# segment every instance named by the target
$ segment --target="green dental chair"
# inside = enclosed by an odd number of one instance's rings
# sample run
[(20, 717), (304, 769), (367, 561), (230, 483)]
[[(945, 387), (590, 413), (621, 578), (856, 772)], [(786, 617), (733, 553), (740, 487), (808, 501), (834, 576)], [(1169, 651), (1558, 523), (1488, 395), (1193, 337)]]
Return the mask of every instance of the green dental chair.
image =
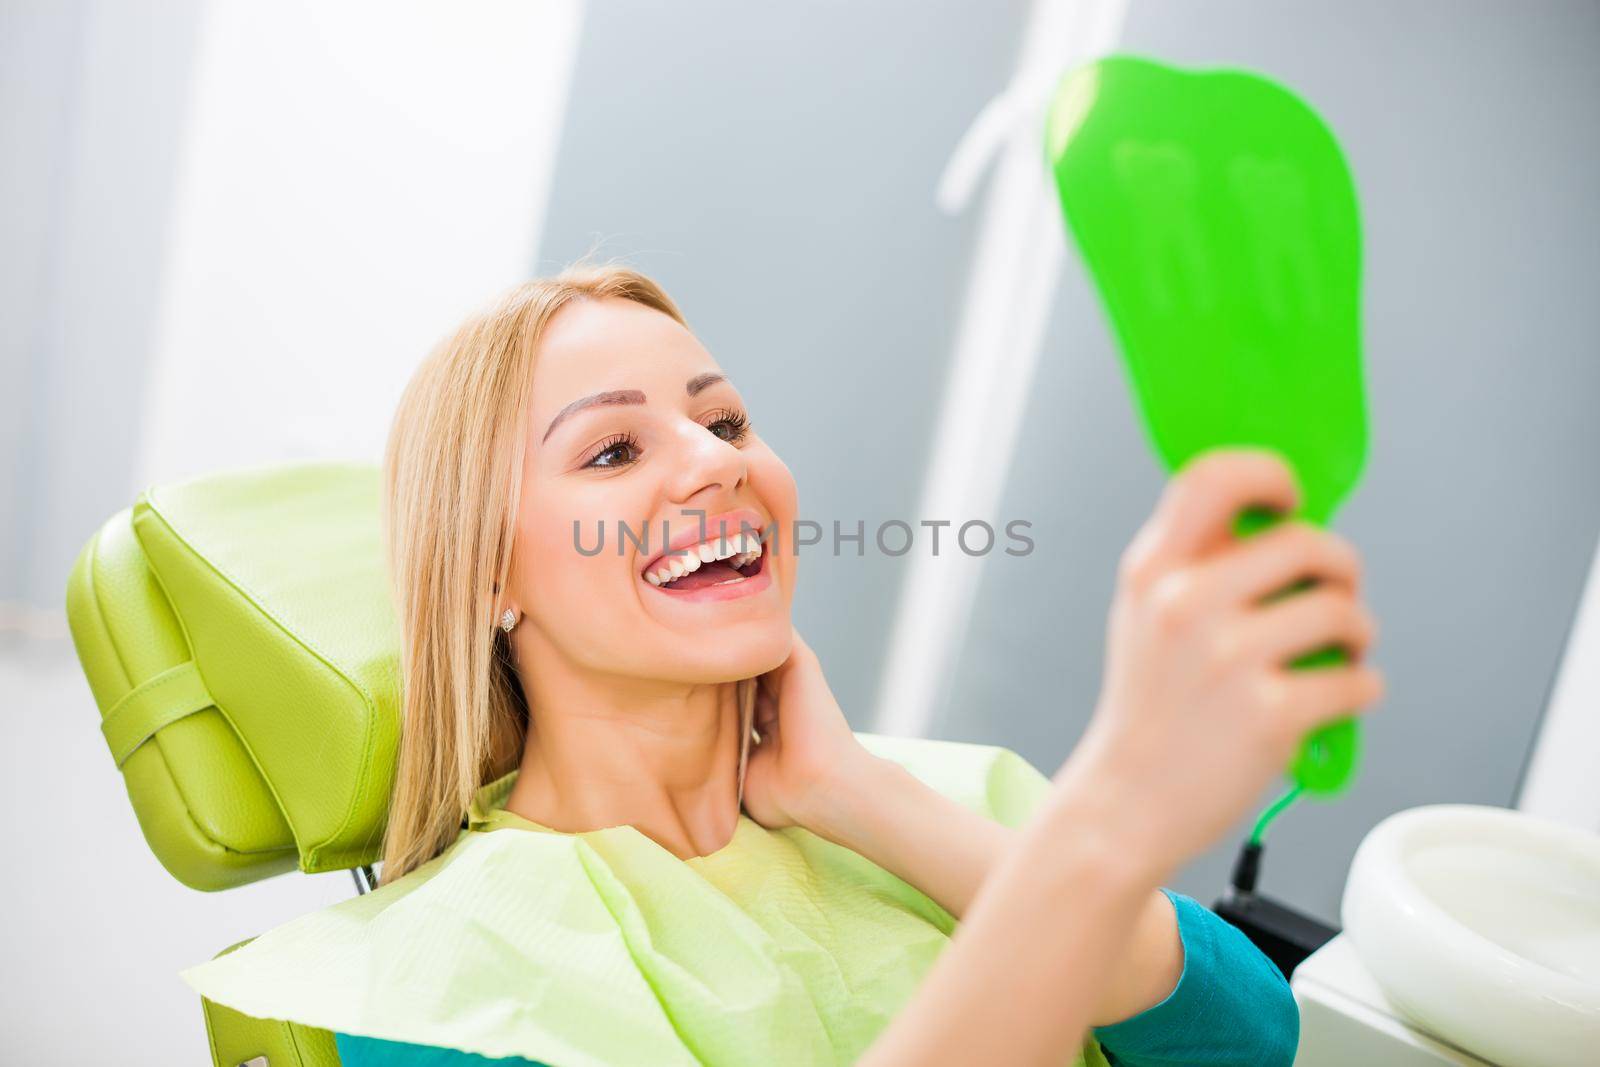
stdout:
[[(67, 613), (74, 644), (102, 717), (101, 728), (150, 848), (175, 879), (196, 890), (220, 891), (296, 869), (311, 873), (350, 869), (361, 893), (375, 885), (372, 866), (380, 856), (399, 730), (398, 633), (388, 592), (380, 530), (380, 471), (371, 465), (327, 463), (255, 468), (154, 487), (108, 521), (82, 549), (68, 582)], [(330, 1032), (278, 1021), (254, 1019), (201, 999), (214, 1067), (338, 1067), (338, 1055)]]

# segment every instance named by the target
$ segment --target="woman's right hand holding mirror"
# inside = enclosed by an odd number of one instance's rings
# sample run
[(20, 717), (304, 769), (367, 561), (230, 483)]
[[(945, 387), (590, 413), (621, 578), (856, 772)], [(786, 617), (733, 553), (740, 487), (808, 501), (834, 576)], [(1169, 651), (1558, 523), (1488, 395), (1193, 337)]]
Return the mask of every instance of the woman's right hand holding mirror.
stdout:
[[(1235, 516), (1252, 506), (1290, 513), (1299, 502), (1291, 469), (1271, 451), (1229, 448), (1200, 455), (1171, 480), (1154, 513), (1123, 554), (1108, 629), (1104, 676), (1098, 708), (1076, 751), (1056, 775), (1057, 794), (1095, 794), (1121, 853), (1141, 858), (1154, 885), (1216, 841), (1285, 769), (1306, 733), (1334, 719), (1365, 711), (1382, 696), (1382, 678), (1365, 660), (1377, 627), (1361, 598), (1359, 554), (1341, 537), (1304, 521), (1289, 520), (1244, 540), (1234, 534)], [(1345, 648), (1348, 663), (1293, 671), (1290, 661), (1331, 644)], [(1309, 579), (1311, 587), (1286, 596), (1278, 594)]]

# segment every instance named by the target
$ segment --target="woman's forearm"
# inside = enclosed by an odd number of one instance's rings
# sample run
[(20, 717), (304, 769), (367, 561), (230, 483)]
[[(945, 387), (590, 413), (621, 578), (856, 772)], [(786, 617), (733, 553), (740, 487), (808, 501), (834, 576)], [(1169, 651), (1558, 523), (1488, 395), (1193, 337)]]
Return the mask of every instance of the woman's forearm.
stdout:
[[(958, 919), (963, 918), (982, 884), (1018, 844), (1023, 833), (988, 818), (935, 791), (895, 762), (870, 755), (866, 763), (850, 771), (851, 786), (828, 790), (828, 800), (810, 822), (814, 831), (864, 856), (921, 891)], [(1173, 907), (1165, 895), (1153, 887), (1145, 895), (1136, 923), (1122, 952), (1100, 971), (1099, 996), (1090, 1017), (1091, 1026), (1118, 1023), (1160, 1002), (1175, 987), (1183, 968), (1183, 948)]]
[(1162, 873), (1148, 870), (1122, 846), (1113, 828), (1116, 812), (1086, 782), (1056, 789), (976, 891), (960, 927), (912, 1000), (880, 1037), (862, 1062), (874, 1067), (952, 1063), (1064, 1064), (1081, 1046), (1112, 968), (1132, 937)]

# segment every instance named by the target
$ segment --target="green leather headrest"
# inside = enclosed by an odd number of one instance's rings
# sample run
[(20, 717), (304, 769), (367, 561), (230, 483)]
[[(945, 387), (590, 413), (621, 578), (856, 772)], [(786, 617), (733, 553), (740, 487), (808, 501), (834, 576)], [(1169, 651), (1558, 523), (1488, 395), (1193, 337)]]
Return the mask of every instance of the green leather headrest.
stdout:
[(379, 858), (399, 732), (398, 633), (384, 569), (379, 513), (380, 471), (372, 465), (326, 463), (251, 469), (150, 488), (103, 527), (81, 552), (68, 583), (67, 614), (76, 649), (102, 715), (102, 728), (148, 842), (164, 866), (184, 884), (207, 891), (239, 885), (293, 868), (315, 873), (367, 864)]

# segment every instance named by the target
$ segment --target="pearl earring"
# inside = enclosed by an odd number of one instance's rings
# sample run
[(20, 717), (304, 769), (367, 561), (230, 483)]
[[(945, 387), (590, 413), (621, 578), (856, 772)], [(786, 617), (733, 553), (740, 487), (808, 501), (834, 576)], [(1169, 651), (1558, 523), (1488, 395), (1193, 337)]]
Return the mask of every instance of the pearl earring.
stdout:
[(517, 616), (513, 609), (507, 608), (500, 618), (500, 625), (502, 630), (508, 633), (514, 628), (517, 622)]

